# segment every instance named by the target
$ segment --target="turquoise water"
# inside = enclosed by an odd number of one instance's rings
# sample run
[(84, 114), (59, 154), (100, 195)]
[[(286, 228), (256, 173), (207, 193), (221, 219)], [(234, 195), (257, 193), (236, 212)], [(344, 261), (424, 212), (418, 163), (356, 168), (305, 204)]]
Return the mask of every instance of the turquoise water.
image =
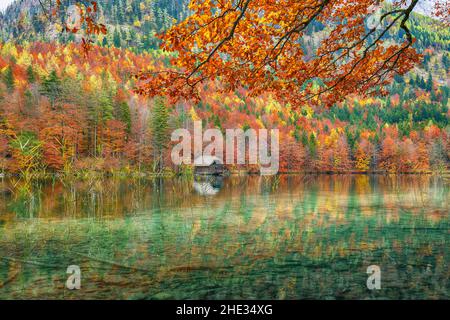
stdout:
[[(145, 180), (106, 179), (72, 183), (56, 181), (35, 182), (27, 192), (21, 187), (21, 181), (3, 181), (0, 185), (0, 299), (303, 299), (449, 299), (449, 185), (443, 178), (428, 176), (322, 176), (233, 177), (208, 181), (194, 181), (185, 179)], [(81, 290), (68, 290), (66, 286), (68, 265), (79, 265), (81, 272)], [(366, 285), (369, 265), (378, 265), (381, 271), (381, 290), (369, 290)]]

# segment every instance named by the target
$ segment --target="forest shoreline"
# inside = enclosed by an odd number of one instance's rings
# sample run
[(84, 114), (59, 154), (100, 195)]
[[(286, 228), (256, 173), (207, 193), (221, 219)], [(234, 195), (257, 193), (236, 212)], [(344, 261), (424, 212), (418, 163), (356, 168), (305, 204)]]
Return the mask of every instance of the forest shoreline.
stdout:
[[(24, 175), (19, 173), (0, 173), (0, 179), (19, 178), (23, 178), (27, 180), (65, 179), (72, 180), (81, 180), (103, 178), (137, 179), (156, 178), (166, 178), (193, 177), (198, 176), (191, 172), (183, 172), (179, 173), (170, 171), (159, 173), (141, 171), (131, 172), (122, 172), (87, 172), (65, 173), (59, 173), (37, 172), (28, 175)], [(280, 176), (290, 176), (313, 175), (322, 176), (320, 175), (333, 176), (333, 175), (340, 176), (344, 175), (353, 176), (433, 176), (450, 177), (450, 170), (440, 171), (413, 171), (397, 172), (375, 171), (360, 172), (352, 170), (350, 171), (280, 171), (273, 177)], [(264, 176), (257, 172), (237, 171), (232, 171), (220, 177), (235, 176)]]

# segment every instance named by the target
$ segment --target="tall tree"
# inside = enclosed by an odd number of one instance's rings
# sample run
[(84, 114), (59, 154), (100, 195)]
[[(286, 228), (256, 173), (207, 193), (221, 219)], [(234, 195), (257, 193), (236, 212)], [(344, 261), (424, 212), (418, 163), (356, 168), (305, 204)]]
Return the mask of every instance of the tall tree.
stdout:
[(126, 128), (126, 132), (129, 134), (131, 131), (131, 125), (132, 125), (131, 121), (131, 117), (130, 108), (127, 102), (123, 101), (118, 103), (118, 116), (117, 118), (125, 124)]
[(164, 152), (166, 148), (167, 150), (169, 139), (169, 133), (168, 131), (169, 127), (168, 123), (169, 119), (169, 113), (164, 99), (160, 97), (155, 98), (154, 106), (152, 112), (151, 127), (153, 148), (154, 152), (155, 162), (155, 166), (159, 173), (161, 172), (164, 166)]
[(61, 81), (58, 76), (55, 70), (54, 70), (52, 71), (51, 71), (48, 77), (46, 77), (42, 83), (41, 88), (41, 92), (43, 95), (48, 97), (53, 107), (57, 98), (60, 97), (62, 90)]
[(121, 39), (120, 34), (118, 30), (118, 28), (117, 26), (114, 30), (113, 37), (113, 44), (116, 48), (120, 48), (121, 46)]
[(10, 92), (14, 90), (15, 86), (15, 80), (12, 68), (11, 66), (8, 66), (5, 72), (4, 77), (4, 82), (7, 88)]
[(32, 65), (30, 64), (27, 68), (27, 79), (29, 83), (34, 83), (36, 79), (34, 71)]

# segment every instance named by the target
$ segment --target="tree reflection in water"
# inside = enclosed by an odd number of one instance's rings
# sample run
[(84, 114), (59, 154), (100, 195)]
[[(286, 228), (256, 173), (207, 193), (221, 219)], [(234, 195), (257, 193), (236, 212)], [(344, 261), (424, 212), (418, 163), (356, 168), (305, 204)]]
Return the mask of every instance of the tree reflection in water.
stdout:
[[(428, 176), (324, 176), (229, 177), (220, 182), (208, 182), (212, 189), (221, 189), (212, 197), (201, 193), (190, 179), (79, 181), (72, 184), (53, 181), (36, 183), (29, 192), (16, 192), (14, 188), (21, 187), (14, 181), (4, 181), (0, 190), (14, 190), (0, 194), (0, 298), (37, 298), (92, 299), (143, 298), (158, 299), (173, 298), (186, 299), (247, 298), (251, 299), (354, 298), (448, 298), (449, 187), (441, 178)], [(71, 264), (80, 265), (82, 273), (82, 288), (78, 292), (65, 289), (66, 269)], [(373, 264), (380, 265), (382, 272), (382, 290), (370, 291), (366, 288), (367, 267)]]

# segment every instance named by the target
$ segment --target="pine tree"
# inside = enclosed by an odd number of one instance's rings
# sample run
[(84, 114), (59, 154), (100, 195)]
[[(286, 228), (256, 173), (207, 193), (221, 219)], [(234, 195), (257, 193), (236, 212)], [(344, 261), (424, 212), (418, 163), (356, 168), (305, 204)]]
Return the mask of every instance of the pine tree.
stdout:
[(316, 158), (317, 154), (317, 143), (315, 135), (312, 133), (311, 132), (309, 139), (309, 152), (312, 159)]
[(56, 71), (53, 70), (48, 77), (44, 79), (41, 89), (41, 93), (49, 98), (52, 105), (53, 106), (57, 98), (61, 95), (62, 89), (61, 81), (58, 76), (56, 72)]
[(404, 77), (401, 75), (397, 74), (396, 73), (394, 77), (395, 81), (395, 82), (400, 83), (404, 83)]
[(5, 72), (4, 77), (4, 82), (8, 90), (8, 91), (12, 92), (14, 90), (15, 86), (15, 81), (13, 72), (11, 66), (8, 66), (8, 67)]
[(119, 111), (118, 119), (122, 121), (126, 126), (126, 132), (129, 134), (131, 131), (131, 114), (129, 106), (126, 102), (121, 102), (118, 107)]
[(426, 89), (426, 83), (423, 77), (420, 77), (420, 88), (425, 89)]
[(428, 79), (426, 83), (426, 90), (428, 91), (432, 91), (433, 87), (433, 78), (431, 73), (429, 73), (429, 75)]
[(163, 158), (164, 150), (167, 148), (169, 139), (168, 128), (169, 113), (163, 98), (157, 97), (154, 104), (151, 123), (152, 140), (154, 153), (155, 157), (155, 164), (158, 172), (161, 172), (164, 166)]
[(116, 48), (120, 48), (121, 46), (121, 39), (120, 34), (118, 30), (118, 27), (116, 27), (113, 34), (113, 44)]
[(33, 68), (31, 65), (29, 65), (26, 72), (27, 72), (27, 79), (29, 83), (34, 83), (36, 79)]
[(108, 120), (112, 120), (113, 118), (113, 103), (111, 98), (108, 93), (103, 90), (102, 91), (99, 97), (99, 101), (100, 121), (104, 123)]
[(306, 131), (302, 131), (301, 141), (303, 146), (306, 147), (309, 145), (308, 136)]

